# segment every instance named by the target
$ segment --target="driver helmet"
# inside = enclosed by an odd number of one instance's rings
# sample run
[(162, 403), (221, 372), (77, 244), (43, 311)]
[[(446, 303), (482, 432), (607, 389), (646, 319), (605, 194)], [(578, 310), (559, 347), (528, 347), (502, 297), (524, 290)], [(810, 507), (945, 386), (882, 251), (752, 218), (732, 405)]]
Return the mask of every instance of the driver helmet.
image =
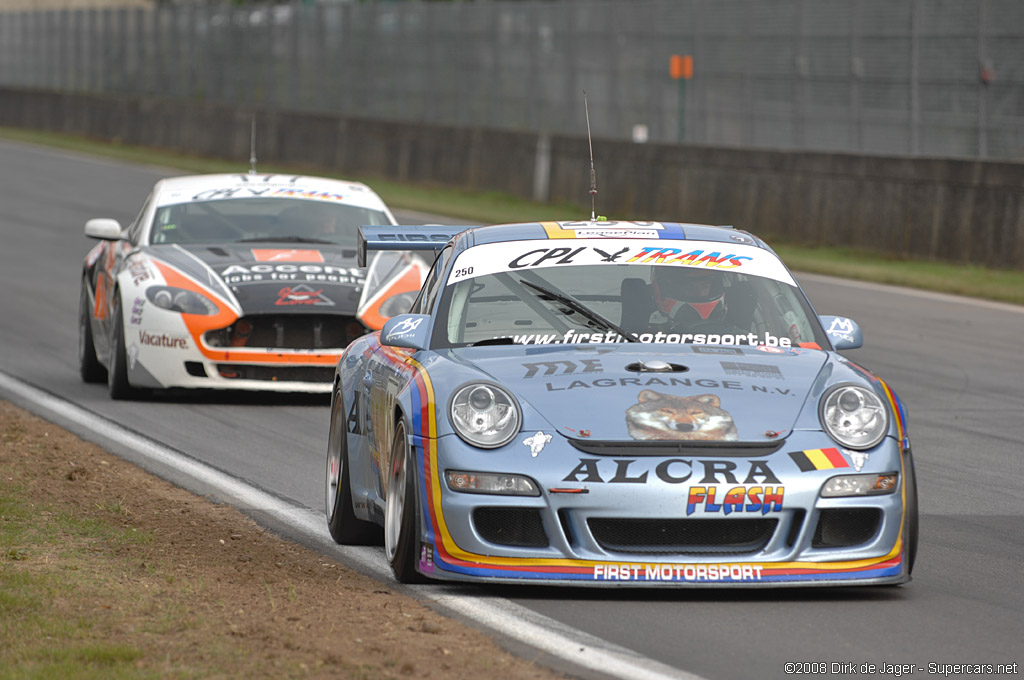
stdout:
[(654, 267), (652, 273), (652, 285), (656, 306), (661, 313), (676, 322), (720, 320), (724, 318), (726, 313), (724, 276), (722, 272), (695, 266), (677, 266), (663, 265)]

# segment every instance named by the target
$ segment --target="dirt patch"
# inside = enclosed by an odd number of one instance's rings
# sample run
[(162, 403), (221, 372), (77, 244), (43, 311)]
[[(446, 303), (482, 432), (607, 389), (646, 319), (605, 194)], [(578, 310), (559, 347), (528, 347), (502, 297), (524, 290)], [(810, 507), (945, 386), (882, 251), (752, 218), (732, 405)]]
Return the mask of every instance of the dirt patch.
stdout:
[[(489, 636), (453, 621), (371, 579), (267, 531), (230, 506), (213, 503), (167, 483), (77, 437), (6, 402), (0, 401), (0, 497), (25, 499), (18, 509), (19, 522), (28, 522), (19, 545), (0, 546), (0, 591), (6, 579), (63, 574), (70, 584), (48, 606), (56, 607), (55, 615), (71, 621), (90, 619), (86, 629), (100, 641), (136, 651), (128, 656), (135, 668), (145, 673), (191, 677), (474, 678), (546, 679), (565, 677), (504, 651)], [(62, 528), (73, 520), (78, 525), (93, 518), (111, 529), (82, 536)], [(31, 644), (32, 630), (8, 632), (13, 650)], [(82, 630), (76, 627), (75, 640), (49, 640), (48, 645), (75, 645)], [(47, 533), (49, 540), (32, 540)], [(10, 526), (13, 517), (0, 517)]]

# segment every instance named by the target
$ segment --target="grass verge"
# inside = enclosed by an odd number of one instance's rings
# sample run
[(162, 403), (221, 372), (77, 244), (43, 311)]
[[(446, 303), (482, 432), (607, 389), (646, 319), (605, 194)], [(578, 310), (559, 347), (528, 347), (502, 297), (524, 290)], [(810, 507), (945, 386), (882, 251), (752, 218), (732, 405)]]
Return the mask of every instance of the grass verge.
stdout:
[[(772, 246), (793, 270), (837, 276), (1024, 305), (1024, 272), (918, 260), (899, 260), (875, 253), (847, 248), (815, 247), (773, 241)], [(346, 177), (368, 183), (390, 206), (477, 221), (483, 224), (553, 220), (581, 219), (581, 207), (565, 204), (542, 204), (495, 192), (482, 193), (436, 186), (410, 185), (372, 176)], [(0, 137), (132, 162), (160, 166), (189, 173), (236, 172), (240, 169), (240, 162), (200, 158), (172, 152), (101, 143), (67, 135), (14, 128), (0, 128)], [(303, 172), (337, 177), (341, 176), (315, 168), (261, 164), (259, 169), (269, 172)], [(685, 221), (685, 216), (665, 216), (666, 220)], [(750, 230), (757, 233), (756, 225), (750, 225)]]
[(159, 479), (0, 399), (0, 680), (129, 680), (210, 678), (285, 679), (433, 679), (493, 677), (515, 680), (556, 680), (560, 675), (503, 651), (490, 637), (455, 622), (334, 561), (267, 532), (229, 505), (214, 504)]

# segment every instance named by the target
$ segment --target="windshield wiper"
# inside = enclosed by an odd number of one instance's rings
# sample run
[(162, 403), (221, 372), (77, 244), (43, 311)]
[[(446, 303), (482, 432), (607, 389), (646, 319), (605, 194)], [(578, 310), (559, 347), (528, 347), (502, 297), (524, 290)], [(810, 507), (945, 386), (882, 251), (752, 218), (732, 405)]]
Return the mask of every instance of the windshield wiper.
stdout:
[(544, 286), (520, 278), (520, 283), (560, 303), (606, 329), (617, 333), (630, 342), (640, 342), (636, 335), (613, 322), (597, 312), (587, 307), (577, 300), (567, 294), (551, 290)]
[(510, 345), (517, 344), (513, 338), (509, 337), (498, 337), (496, 338), (489, 338), (469, 343), (469, 345), (474, 347), (478, 346), (499, 345)]
[(329, 240), (319, 239), (290, 235), (286, 236), (268, 236), (254, 237), (236, 240), (237, 243), (266, 242), (289, 242), (300, 243), (323, 244), (338, 245), (334, 242)]

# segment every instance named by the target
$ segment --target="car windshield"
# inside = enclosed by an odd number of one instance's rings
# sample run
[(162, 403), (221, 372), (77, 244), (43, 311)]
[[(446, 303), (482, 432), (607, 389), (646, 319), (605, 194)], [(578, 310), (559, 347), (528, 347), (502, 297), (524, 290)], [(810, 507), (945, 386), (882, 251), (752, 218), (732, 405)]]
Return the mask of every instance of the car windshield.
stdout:
[(828, 347), (828, 341), (795, 280), (773, 253), (756, 247), (708, 242), (677, 242), (666, 247), (665, 241), (594, 241), (566, 248), (553, 241), (521, 241), (480, 245), (464, 251), (456, 258), (441, 298), (434, 338), (436, 346), (451, 347), (486, 344), (588, 344), (625, 341), (622, 330), (641, 342), (680, 344), (760, 345), (783, 347)]
[(350, 248), (357, 248), (358, 226), (391, 223), (384, 212), (367, 208), (315, 200), (284, 198), (235, 198), (224, 200), (198, 201), (162, 206), (157, 209), (150, 233), (150, 244), (180, 244), (275, 241), (317, 243), (331, 243)]

